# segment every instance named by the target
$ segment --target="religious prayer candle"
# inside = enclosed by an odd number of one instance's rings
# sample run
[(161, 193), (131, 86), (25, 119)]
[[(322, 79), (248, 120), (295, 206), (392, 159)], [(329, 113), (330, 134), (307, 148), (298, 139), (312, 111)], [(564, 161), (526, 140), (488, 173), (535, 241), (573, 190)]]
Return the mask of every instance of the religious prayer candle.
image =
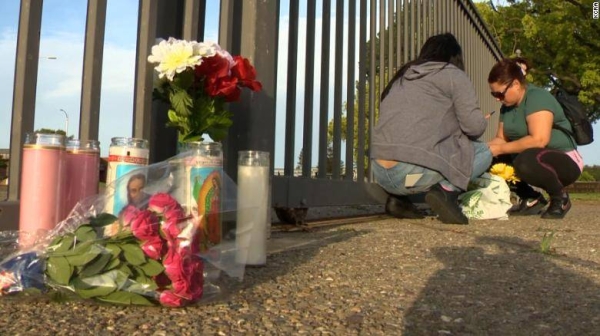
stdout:
[(109, 154), (106, 186), (107, 184), (107, 202), (106, 211), (117, 216), (126, 205), (131, 205), (141, 208), (145, 208), (150, 195), (144, 192), (146, 184), (146, 175), (142, 171), (138, 174), (133, 173), (128, 175), (128, 178), (122, 179), (122, 177), (135, 170), (148, 164), (149, 156), (148, 141), (143, 139), (120, 137), (113, 137), (109, 149)]
[(20, 238), (19, 237), (21, 247), (26, 247), (32, 245), (36, 239), (54, 228), (60, 219), (63, 207), (64, 170), (65, 136), (57, 134), (28, 133), (26, 137), (23, 150), (20, 201), (20, 218), (19, 222)]
[(83, 140), (73, 139), (67, 141), (65, 158), (66, 184), (64, 195), (64, 207), (63, 218), (67, 217), (77, 203), (85, 198), (98, 194), (100, 151), (99, 142), (94, 140)]
[(200, 228), (204, 233), (200, 242), (200, 251), (204, 251), (217, 244), (221, 241), (222, 231), (222, 176), (223, 164), (222, 145), (217, 142), (189, 142), (182, 145), (182, 150), (187, 151), (192, 151), (186, 163), (186, 211), (196, 218), (199, 218)]
[(236, 245), (237, 251), (236, 262), (248, 265), (266, 265), (266, 247), (270, 218), (270, 192), (269, 153), (258, 151), (240, 151), (238, 157), (238, 180), (237, 210)]

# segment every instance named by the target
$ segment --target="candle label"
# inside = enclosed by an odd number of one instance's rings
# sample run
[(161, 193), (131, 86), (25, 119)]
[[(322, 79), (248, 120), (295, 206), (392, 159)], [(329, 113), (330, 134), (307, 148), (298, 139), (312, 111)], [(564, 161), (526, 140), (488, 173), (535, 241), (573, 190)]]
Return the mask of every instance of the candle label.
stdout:
[[(138, 208), (146, 208), (150, 194), (144, 193), (143, 189), (146, 185), (146, 176), (144, 173), (134, 174), (123, 180), (122, 177), (134, 170), (148, 164), (148, 149), (142, 149), (118, 148), (111, 147), (108, 160), (107, 181), (107, 185), (114, 182), (113, 196), (107, 201), (107, 211), (117, 216), (125, 206), (132, 205)], [(126, 155), (119, 155), (124, 153)]]
[(188, 184), (190, 193), (188, 205), (190, 213), (194, 216), (200, 218), (200, 250), (204, 252), (221, 241), (222, 219), (221, 209), (222, 173), (222, 160), (218, 158), (197, 157), (194, 161), (196, 165), (189, 167)]

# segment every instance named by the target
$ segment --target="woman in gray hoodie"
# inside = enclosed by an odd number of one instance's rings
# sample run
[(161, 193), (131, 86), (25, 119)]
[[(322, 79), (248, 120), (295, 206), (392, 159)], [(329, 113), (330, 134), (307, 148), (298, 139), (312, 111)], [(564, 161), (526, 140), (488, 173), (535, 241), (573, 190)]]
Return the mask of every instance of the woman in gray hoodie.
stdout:
[(373, 172), (376, 180), (390, 195), (385, 208), (389, 214), (403, 218), (416, 218), (420, 216), (406, 195), (427, 192), (424, 199), (438, 215), (439, 220), (448, 224), (468, 224), (468, 220), (462, 213), (457, 200), (459, 194), (466, 189), (469, 181), (487, 171), (491, 163), (492, 155), (487, 145), (476, 140), (485, 132), (487, 121), (479, 107), (477, 96), (472, 83), (464, 71), (461, 48), (453, 34), (447, 33), (430, 37), (423, 46), (417, 58), (401, 67), (382, 93), (379, 119), (374, 131), (371, 153)]

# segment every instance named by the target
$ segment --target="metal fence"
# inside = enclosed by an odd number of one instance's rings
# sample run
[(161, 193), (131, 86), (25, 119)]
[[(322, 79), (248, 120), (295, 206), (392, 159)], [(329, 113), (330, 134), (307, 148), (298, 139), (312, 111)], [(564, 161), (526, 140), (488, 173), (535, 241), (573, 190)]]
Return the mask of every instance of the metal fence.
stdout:
[[(223, 141), (226, 173), (236, 177), (237, 151), (246, 149), (263, 150), (274, 154), (276, 142), (283, 141), (283, 172), (273, 176), (273, 205), (279, 207), (314, 207), (332, 205), (372, 204), (382, 202), (384, 195), (381, 189), (372, 183), (369, 175), (368, 146), (378, 106), (379, 91), (401, 65), (416, 56), (420, 47), (429, 36), (444, 32), (454, 33), (463, 47), (466, 69), (479, 95), (482, 110), (490, 111), (500, 107), (489, 94), (486, 79), (488, 70), (502, 55), (470, 0), (376, 0), (334, 1), (220, 0), (219, 44), (232, 53), (249, 58), (256, 68), (263, 90), (256, 95), (243, 94), (240, 102), (229, 105), (235, 117), (228, 138)], [(132, 136), (150, 140), (151, 161), (156, 162), (174, 155), (176, 150), (176, 135), (174, 130), (163, 128), (166, 121), (165, 106), (152, 101), (153, 70), (146, 60), (157, 37), (203, 40), (206, 0), (139, 0), (139, 8)], [(13, 228), (17, 222), (22, 144), (25, 132), (33, 132), (42, 9), (42, 0), (21, 0), (16, 58), (10, 153), (10, 180), (7, 200), (0, 203), (0, 229)], [(79, 139), (98, 139), (102, 66), (107, 0), (88, 0), (83, 67)], [(279, 29), (281, 17), (289, 17), (287, 59), (280, 59)], [(277, 118), (285, 119), (285, 138), (275, 138)], [(278, 77), (286, 77), (286, 97), (277, 96)], [(297, 138), (301, 139), (302, 162), (295, 168)], [(496, 113), (484, 138), (493, 137), (492, 129), (498, 118)], [(277, 99), (285, 99), (285, 111), (276, 111)], [(278, 73), (278, 62), (285, 62), (286, 74)], [(305, 25), (299, 25), (301, 11), (306, 13)], [(295, 127), (299, 122), (303, 125), (301, 135)], [(304, 63), (298, 63), (298, 55), (304, 55)], [(303, 102), (303, 111), (298, 110), (298, 102)], [(280, 12), (285, 6), (290, 12)], [(275, 168), (272, 154), (272, 173)], [(301, 41), (299, 32), (306, 37)]]

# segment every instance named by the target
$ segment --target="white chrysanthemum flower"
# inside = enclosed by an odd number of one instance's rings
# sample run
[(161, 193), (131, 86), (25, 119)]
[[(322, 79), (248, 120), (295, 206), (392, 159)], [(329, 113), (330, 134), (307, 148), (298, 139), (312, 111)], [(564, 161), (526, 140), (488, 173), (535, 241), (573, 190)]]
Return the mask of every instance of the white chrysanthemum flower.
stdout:
[(152, 53), (148, 58), (149, 63), (159, 63), (155, 68), (160, 78), (166, 77), (172, 81), (175, 75), (184, 71), (188, 68), (192, 68), (197, 65), (201, 64), (203, 56), (195, 52), (201, 48), (197, 48), (198, 42), (191, 42), (183, 40), (178, 40), (170, 37), (167, 41), (163, 40), (158, 44), (152, 47)]

